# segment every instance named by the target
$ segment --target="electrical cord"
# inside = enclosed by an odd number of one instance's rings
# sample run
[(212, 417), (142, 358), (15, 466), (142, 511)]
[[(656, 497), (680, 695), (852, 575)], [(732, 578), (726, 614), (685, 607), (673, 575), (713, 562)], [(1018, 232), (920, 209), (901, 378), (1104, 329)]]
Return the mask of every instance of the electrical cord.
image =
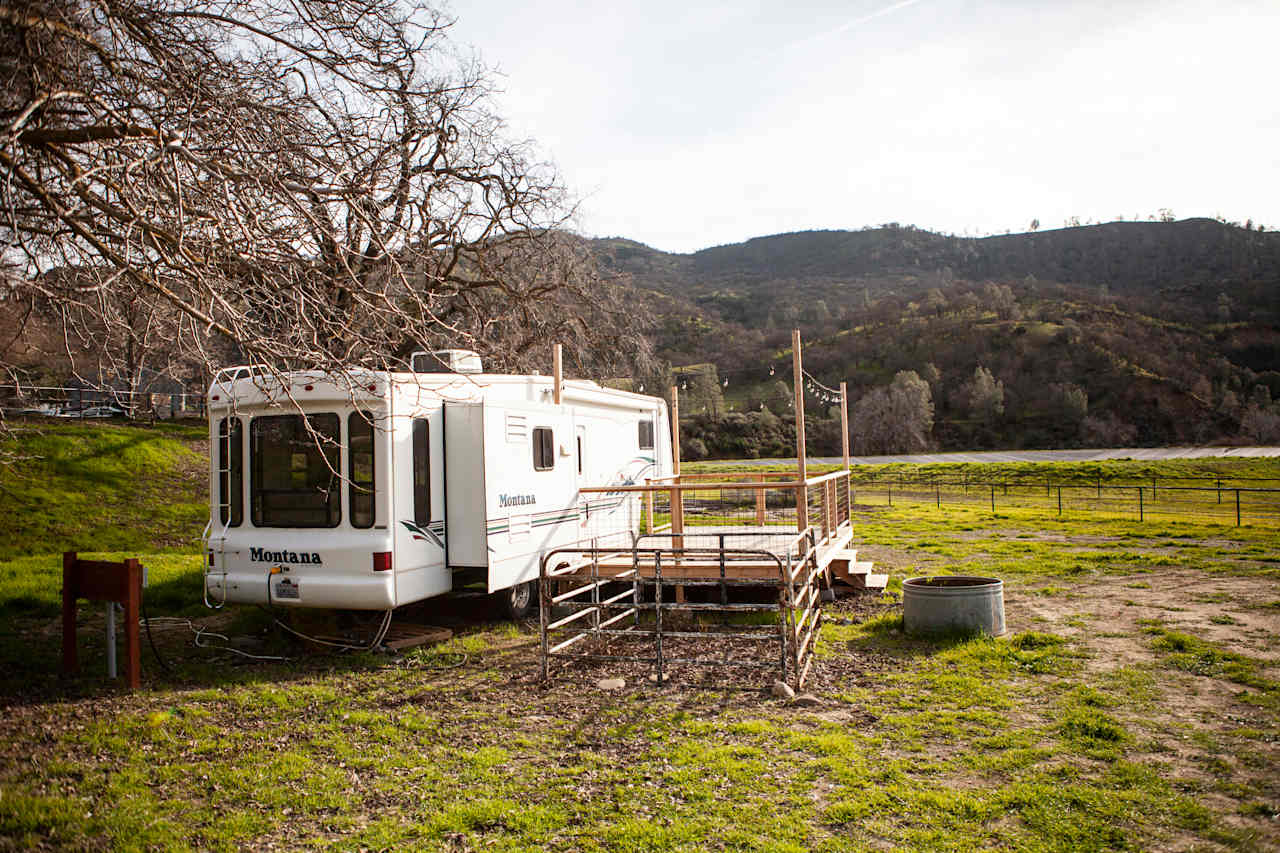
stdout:
[(179, 617), (153, 617), (146, 620), (149, 632), (151, 624), (162, 626), (166, 625), (186, 627), (194, 633), (194, 644), (199, 648), (207, 649), (215, 651), (226, 651), (252, 660), (271, 661), (289, 661), (289, 657), (274, 655), (259, 655), (247, 652), (230, 645), (212, 645), (203, 641), (205, 637), (217, 638), (230, 643), (230, 638), (226, 635), (214, 632), (202, 626), (196, 626), (190, 620)]
[(385, 611), (382, 621), (372, 641), (367, 645), (362, 646), (342, 641), (337, 638), (326, 638), (311, 636), (296, 630), (276, 617), (274, 611), (268, 608), (267, 612), (271, 615), (275, 624), (287, 632), (306, 641), (350, 651), (358, 651), (365, 652), (372, 651), (381, 645), (389, 629), (393, 614), (393, 610), (389, 609)]
[(173, 671), (164, 660), (160, 654), (154, 640), (151, 628), (151, 622), (147, 612), (145, 590), (140, 593), (141, 611), (141, 621), (146, 629), (149, 644), (155, 657), (157, 662), (165, 673), (172, 675)]

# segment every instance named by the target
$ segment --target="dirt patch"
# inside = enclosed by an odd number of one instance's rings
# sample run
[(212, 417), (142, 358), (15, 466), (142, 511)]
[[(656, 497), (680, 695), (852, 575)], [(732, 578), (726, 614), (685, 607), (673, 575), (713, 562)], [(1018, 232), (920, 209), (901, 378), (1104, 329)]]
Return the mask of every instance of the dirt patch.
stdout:
[[(1042, 629), (1046, 623), (1058, 625), (1062, 633), (1081, 639), (1101, 652), (1110, 651), (1114, 659), (1132, 656), (1145, 660), (1151, 657), (1139, 620), (1159, 619), (1173, 630), (1184, 631), (1227, 649), (1268, 661), (1272, 666), (1280, 662), (1280, 651), (1275, 640), (1280, 634), (1280, 611), (1263, 606), (1280, 595), (1280, 582), (1264, 578), (1211, 575), (1188, 569), (1161, 570), (1157, 573), (1094, 576), (1055, 595), (1037, 595), (1027, 587), (1006, 584), (1005, 598), (1006, 620), (1012, 630)], [(1071, 624), (1082, 619), (1084, 626)]]

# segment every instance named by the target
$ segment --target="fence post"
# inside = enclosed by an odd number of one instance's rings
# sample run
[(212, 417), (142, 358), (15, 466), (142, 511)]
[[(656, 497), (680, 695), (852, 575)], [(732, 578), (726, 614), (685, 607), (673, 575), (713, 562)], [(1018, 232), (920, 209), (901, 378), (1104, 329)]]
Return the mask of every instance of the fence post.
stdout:
[(1241, 526), (1240, 494), (1240, 490), (1238, 487), (1235, 491), (1236, 507), (1237, 526)]
[(1061, 486), (1057, 486), (1057, 493), (1058, 515), (1061, 516), (1062, 512), (1062, 491)]
[(940, 487), (935, 476), (935, 494), (936, 508), (940, 508)]
[(888, 495), (888, 505), (892, 507), (892, 481), (888, 481), (886, 485), (887, 485)]
[(994, 514), (996, 510), (995, 497), (996, 488), (994, 484), (991, 487), (991, 509)]
[(1139, 518), (1140, 522), (1144, 520), (1144, 515), (1143, 494), (1144, 490), (1143, 487), (1138, 487), (1139, 496)]
[(1220, 478), (1216, 480), (1217, 486), (1217, 502), (1220, 504), (1222, 501), (1222, 493), (1221, 480)]

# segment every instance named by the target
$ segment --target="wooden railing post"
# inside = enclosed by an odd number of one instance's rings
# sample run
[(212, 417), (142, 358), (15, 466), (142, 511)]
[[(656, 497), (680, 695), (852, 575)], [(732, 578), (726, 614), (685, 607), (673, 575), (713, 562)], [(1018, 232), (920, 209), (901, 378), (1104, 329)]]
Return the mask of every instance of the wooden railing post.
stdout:
[(683, 493), (680, 487), (681, 479), (681, 465), (678, 388), (672, 385), (671, 390), (672, 405), (671, 412), (672, 421), (673, 463), (673, 473), (674, 479), (673, 486), (670, 491), (672, 534), (673, 534), (672, 547), (677, 548), (683, 547), (683, 541), (679, 536), (683, 531)]
[[(766, 522), (766, 489), (758, 487), (755, 492), (756, 522), (757, 526), (764, 526)], [(758, 474), (755, 479), (761, 483), (766, 483), (766, 477), (762, 474)]]
[(796, 490), (797, 530), (802, 531), (808, 528), (807, 487), (806, 483), (807, 477), (802, 356), (800, 332), (797, 328), (792, 334), (793, 354), (793, 387), (797, 448), (798, 480), (800, 484)]

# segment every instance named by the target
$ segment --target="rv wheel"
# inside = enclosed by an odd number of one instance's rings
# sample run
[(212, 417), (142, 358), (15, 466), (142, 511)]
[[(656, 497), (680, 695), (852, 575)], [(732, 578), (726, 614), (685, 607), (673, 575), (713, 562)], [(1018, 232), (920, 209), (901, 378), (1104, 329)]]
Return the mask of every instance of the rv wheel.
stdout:
[(513, 620), (520, 620), (530, 617), (537, 606), (536, 581), (528, 581), (511, 587), (503, 593), (502, 602), (505, 613)]

